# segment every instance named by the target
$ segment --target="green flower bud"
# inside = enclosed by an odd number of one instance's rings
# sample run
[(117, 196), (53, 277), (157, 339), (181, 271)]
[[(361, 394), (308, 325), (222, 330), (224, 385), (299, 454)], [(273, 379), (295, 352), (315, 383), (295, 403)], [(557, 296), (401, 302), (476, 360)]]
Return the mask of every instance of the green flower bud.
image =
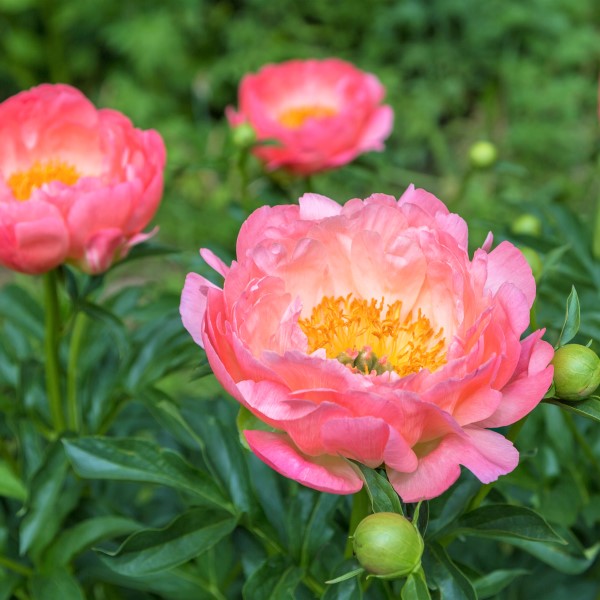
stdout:
[(496, 162), (498, 154), (495, 145), (487, 141), (478, 141), (472, 145), (469, 151), (469, 159), (473, 167), (481, 169), (485, 169), (491, 167)]
[(566, 400), (580, 400), (592, 394), (600, 384), (600, 359), (596, 353), (588, 347), (577, 344), (567, 344), (556, 351), (553, 359), (555, 392), (557, 397)]
[(542, 222), (537, 216), (527, 213), (528, 214), (523, 214), (513, 221), (511, 227), (511, 231), (515, 234), (529, 235), (535, 237), (539, 237), (542, 232)]
[(237, 147), (242, 148), (247, 148), (253, 145), (256, 141), (256, 134), (254, 128), (248, 123), (242, 123), (234, 127), (232, 134), (234, 143)]
[(371, 515), (362, 520), (356, 528), (353, 538), (353, 546), (356, 557), (362, 567), (369, 573), (379, 578), (388, 579), (404, 577), (420, 568), (424, 544), (420, 534), (414, 525), (410, 521), (400, 514), (385, 512), (379, 512)]
[(529, 247), (524, 246), (520, 248), (520, 249), (532, 270), (533, 277), (537, 282), (543, 270), (543, 264), (539, 255), (536, 251)]

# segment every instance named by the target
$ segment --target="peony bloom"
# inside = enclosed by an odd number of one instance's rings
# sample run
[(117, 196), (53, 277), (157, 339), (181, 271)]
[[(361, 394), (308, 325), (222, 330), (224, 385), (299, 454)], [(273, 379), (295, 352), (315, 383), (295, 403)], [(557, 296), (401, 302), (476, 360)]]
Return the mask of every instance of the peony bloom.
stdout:
[(43, 273), (67, 261), (90, 273), (102, 273), (115, 261), (125, 256), (131, 246), (147, 238), (141, 231), (152, 218), (158, 207), (162, 193), (165, 147), (158, 132), (136, 130), (124, 115), (109, 109), (97, 110), (81, 92), (67, 85), (44, 84), (13, 96), (0, 105), (0, 264), (25, 273)]
[(532, 272), (521, 252), (506, 241), (491, 251), (491, 235), (470, 260), (467, 251), (467, 224), (430, 193), (410, 187), (399, 200), (378, 193), (365, 200), (352, 199), (343, 206), (317, 194), (305, 194), (296, 205), (259, 208), (242, 226), (237, 243), (237, 260), (229, 267), (206, 249), (200, 251), (205, 261), (224, 277), (223, 290), (193, 272), (187, 278), (181, 301), (182, 321), (196, 342), (204, 348), (216, 376), (228, 392), (269, 427), (243, 432), (253, 452), (275, 470), (314, 489), (341, 494), (357, 492), (363, 483), (350, 459), (374, 468), (384, 465), (393, 487), (407, 503), (439, 496), (459, 477), (461, 464), (486, 483), (516, 468), (519, 454), (510, 441), (491, 429), (515, 423), (537, 405), (551, 384), (553, 348), (541, 339), (543, 331), (535, 331), (522, 340), (536, 292)]
[(259, 140), (275, 140), (275, 145), (257, 145), (254, 153), (272, 169), (283, 167), (295, 173), (306, 175), (346, 164), (363, 152), (383, 149), (383, 141), (392, 130), (393, 114), (391, 107), (380, 105), (384, 95), (384, 88), (375, 76), (361, 71), (349, 63), (336, 59), (321, 60), (294, 60), (275, 65), (267, 65), (256, 74), (243, 77), (239, 91), (239, 112), (228, 109), (229, 122), (234, 126), (247, 122), (253, 127)]

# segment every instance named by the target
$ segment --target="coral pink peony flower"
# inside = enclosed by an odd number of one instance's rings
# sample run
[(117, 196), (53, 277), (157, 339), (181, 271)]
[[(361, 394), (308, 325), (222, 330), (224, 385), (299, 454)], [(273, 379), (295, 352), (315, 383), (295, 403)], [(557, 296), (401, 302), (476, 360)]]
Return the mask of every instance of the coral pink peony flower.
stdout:
[(228, 118), (233, 127), (247, 121), (255, 130), (258, 140), (276, 140), (276, 145), (257, 145), (254, 153), (266, 163), (269, 170), (283, 167), (293, 172), (306, 175), (346, 164), (363, 152), (383, 149), (383, 141), (392, 130), (393, 114), (391, 107), (381, 105), (384, 88), (375, 76), (361, 71), (349, 63), (336, 59), (321, 60), (294, 60), (275, 65), (267, 65), (256, 74), (243, 77), (239, 91), (239, 113), (229, 107)]
[(147, 238), (141, 231), (152, 218), (158, 207), (162, 193), (165, 147), (158, 132), (136, 130), (124, 115), (109, 109), (97, 109), (77, 90), (69, 86), (44, 84), (13, 96), (0, 105), (0, 264), (24, 273), (43, 273), (68, 260), (89, 273), (102, 273), (115, 261), (125, 256), (131, 246)]
[(491, 238), (468, 259), (466, 223), (430, 193), (410, 187), (399, 200), (378, 193), (365, 200), (354, 199), (342, 206), (325, 197), (306, 193), (296, 206), (261, 207), (242, 225), (237, 244), (237, 259), (229, 268), (208, 250), (200, 251), (206, 262), (225, 278), (223, 290), (193, 272), (187, 278), (181, 301), (182, 321), (196, 342), (204, 348), (214, 372), (227, 391), (271, 429), (244, 431), (249, 446), (264, 462), (286, 476), (313, 488), (334, 493), (354, 493), (363, 485), (349, 458), (373, 468), (385, 465), (391, 484), (407, 503), (440, 495), (458, 478), (462, 464), (487, 483), (517, 467), (518, 453), (510, 441), (491, 429), (514, 423), (535, 408), (551, 384), (553, 348), (541, 339), (543, 331), (537, 330), (520, 342), (536, 292), (532, 272), (520, 251), (506, 241), (490, 252)]

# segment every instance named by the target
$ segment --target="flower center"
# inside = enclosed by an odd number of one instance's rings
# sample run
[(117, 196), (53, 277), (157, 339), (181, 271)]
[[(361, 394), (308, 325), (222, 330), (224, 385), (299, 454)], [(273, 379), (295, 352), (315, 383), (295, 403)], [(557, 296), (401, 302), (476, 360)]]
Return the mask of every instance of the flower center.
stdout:
[(335, 115), (337, 111), (332, 107), (316, 105), (309, 105), (307, 106), (301, 106), (290, 108), (282, 112), (278, 118), (279, 122), (286, 127), (294, 129), (302, 126), (307, 119), (310, 118), (320, 119), (330, 117)]
[(62, 161), (53, 159), (44, 162), (36, 161), (29, 169), (15, 172), (9, 177), (7, 182), (17, 200), (22, 201), (29, 199), (33, 190), (38, 188), (47, 183), (58, 181), (68, 185), (74, 185), (81, 176), (74, 166)]
[(326, 297), (313, 308), (310, 317), (298, 320), (299, 326), (307, 336), (310, 353), (320, 348), (325, 349), (328, 358), (335, 358), (358, 372), (368, 374), (374, 371), (378, 374), (393, 370), (401, 376), (405, 376), (425, 368), (433, 372), (445, 363), (445, 341), (442, 328), (435, 332), (429, 320), (419, 310), (416, 319), (412, 313), (400, 319), (402, 304), (399, 300), (385, 306), (383, 297), (380, 301), (354, 298), (350, 294), (345, 297)]

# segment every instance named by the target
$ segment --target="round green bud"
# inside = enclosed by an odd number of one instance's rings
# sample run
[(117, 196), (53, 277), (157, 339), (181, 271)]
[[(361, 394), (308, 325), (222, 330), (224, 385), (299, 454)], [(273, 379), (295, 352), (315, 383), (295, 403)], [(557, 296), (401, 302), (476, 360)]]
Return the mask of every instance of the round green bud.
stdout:
[(530, 247), (525, 246), (520, 248), (521, 251), (528, 263), (532, 270), (533, 275), (535, 280), (538, 281), (543, 269), (543, 264), (541, 259), (538, 253)]
[(379, 578), (388, 579), (404, 577), (420, 568), (424, 545), (421, 535), (413, 524), (403, 516), (397, 513), (381, 512), (370, 515), (362, 520), (356, 528), (353, 538), (353, 546), (356, 557), (360, 564), (368, 573)]
[(496, 162), (498, 155), (495, 145), (488, 141), (478, 141), (472, 145), (469, 151), (469, 159), (473, 167), (481, 169), (485, 169), (491, 167)]
[(577, 344), (568, 344), (556, 350), (552, 363), (554, 367), (554, 377), (555, 393), (557, 397), (566, 400), (580, 400), (592, 394), (600, 384), (600, 359), (596, 353), (588, 347)]
[(515, 234), (527, 235), (535, 237), (539, 237), (542, 232), (542, 222), (537, 216), (527, 213), (519, 216), (511, 225), (511, 231)]
[(232, 138), (235, 145), (240, 148), (247, 148), (253, 145), (256, 141), (256, 134), (254, 128), (248, 123), (241, 123), (233, 128), (232, 134)]

